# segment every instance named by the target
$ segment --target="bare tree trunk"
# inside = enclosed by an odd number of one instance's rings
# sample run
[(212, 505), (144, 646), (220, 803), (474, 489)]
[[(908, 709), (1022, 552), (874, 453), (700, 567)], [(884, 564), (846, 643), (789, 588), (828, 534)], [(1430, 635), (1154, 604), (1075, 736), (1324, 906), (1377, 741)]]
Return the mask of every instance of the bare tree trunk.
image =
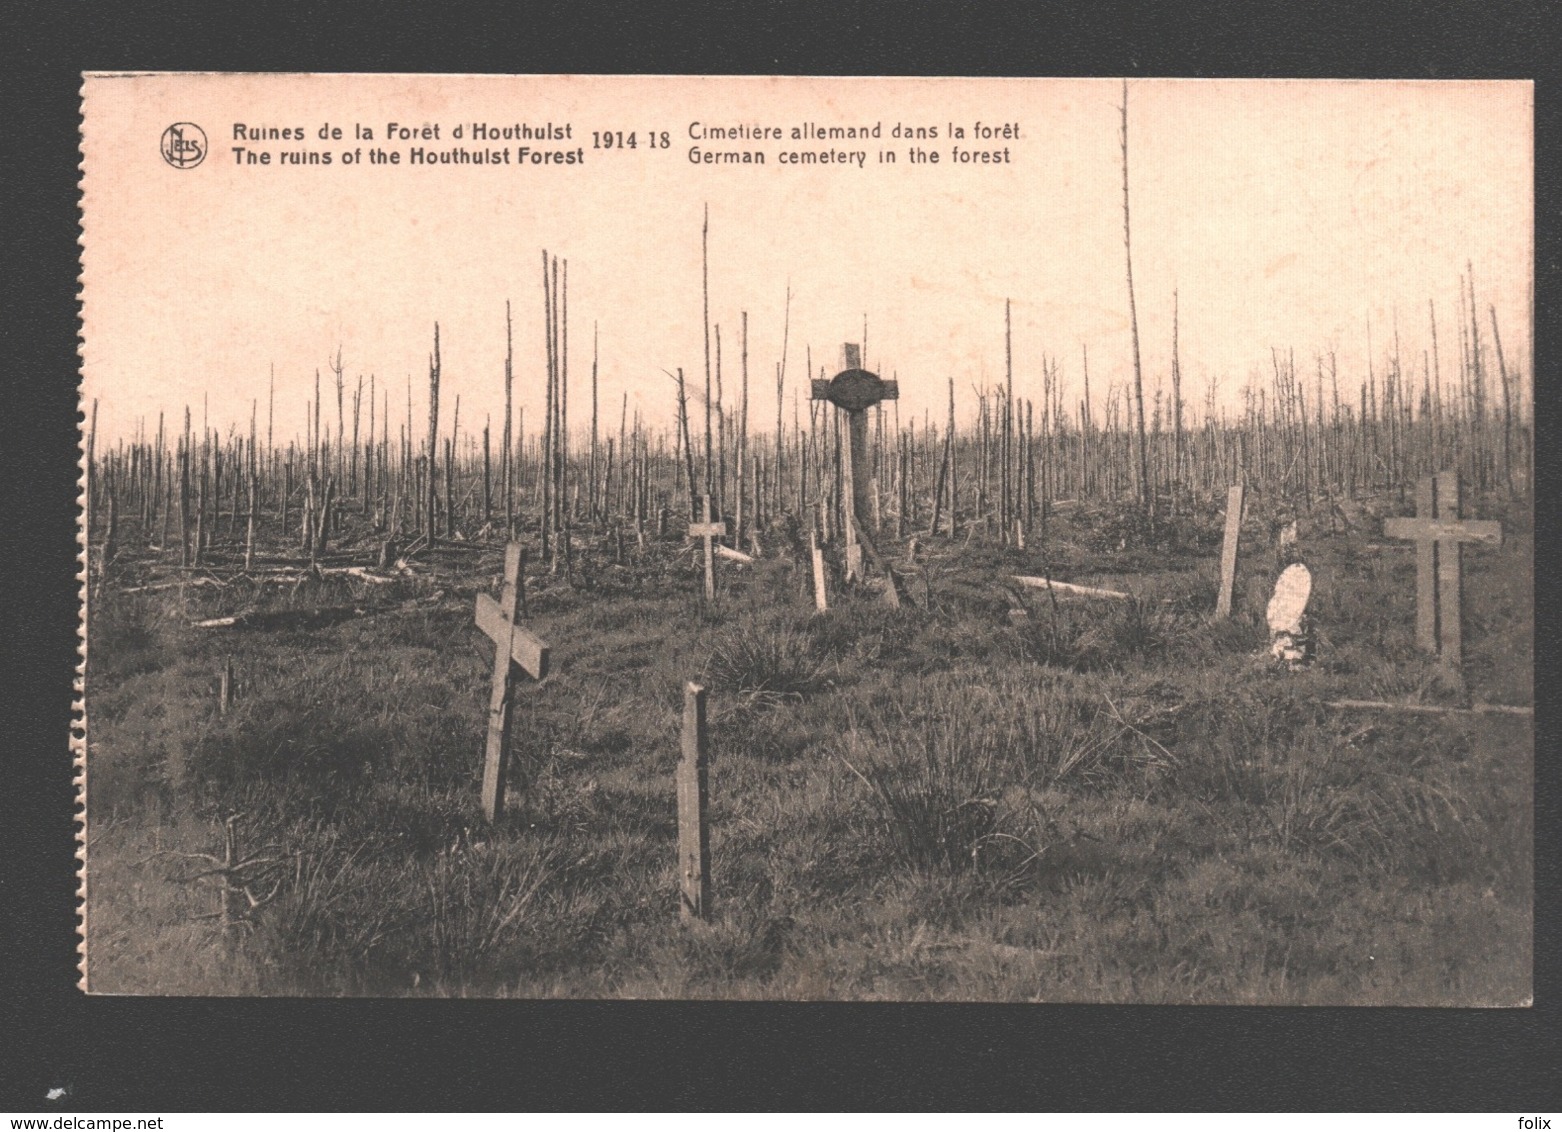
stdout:
[(1129, 199), (1127, 91), (1126, 78), (1123, 83), (1123, 102), (1121, 108), (1121, 143), (1123, 174), (1123, 200), (1125, 243), (1125, 256), (1133, 351), (1135, 392), (1137, 411), (1138, 459), (1141, 502), (1153, 524), (1154, 516), (1154, 493), (1149, 478), (1142, 375), (1138, 325), (1132, 271)]
[(1497, 355), (1503, 398), (1503, 448), (1504, 482), (1509, 496), (1513, 496), (1512, 459), (1511, 452), (1512, 438), (1511, 401), (1509, 391), (1509, 384), (1494, 305), (1489, 305), (1489, 309), (1495, 348)]
[(1014, 413), (1013, 388), (1011, 302), (1006, 298), (1005, 309), (1005, 348), (1006, 376), (1005, 399), (1002, 417), (1002, 433), (1000, 449), (1003, 466), (1000, 481), (1000, 510), (1001, 542), (1008, 543), (1012, 535), (1013, 479), (1011, 471), (1013, 456), (1013, 419)]
[(753, 518), (745, 510), (745, 498), (748, 485), (746, 464), (749, 399), (747, 311), (742, 311), (741, 357), (741, 398), (736, 453), (737, 502), (735, 519), (734, 544), (741, 549), (745, 517)]
[[(718, 322), (714, 327), (715, 342), (714, 395), (716, 461), (714, 502), (718, 519), (726, 514), (726, 466), (725, 453), (726, 429), (722, 375), (722, 356), (720, 326)], [(707, 403), (707, 418), (709, 418), (712, 406)], [(707, 444), (711, 441), (708, 435)]]
[(434, 348), (430, 360), (429, 376), (430, 394), (427, 475), (425, 502), (425, 533), (430, 547), (434, 544), (436, 537), (436, 517), (437, 501), (435, 469), (438, 451), (438, 402), (441, 365), (439, 342), (439, 327), (436, 321), (434, 329)]
[(589, 460), (589, 482), (588, 505), (593, 521), (599, 521), (597, 472), (598, 466), (598, 376), (599, 342), (598, 327), (594, 321), (593, 328), (593, 354), (591, 376), (591, 396), (592, 400), (591, 433)]
[(704, 432), (705, 444), (704, 459), (705, 465), (704, 494), (709, 495), (713, 493), (712, 412), (711, 399), (712, 387), (711, 337), (709, 310), (708, 261), (708, 234), (709, 224), (707, 203), (705, 207), (702, 229), (702, 286), (703, 316), (702, 321), (705, 346), (705, 425)]
[(541, 473), (541, 554), (544, 560), (549, 558), (553, 526), (552, 487), (553, 481), (553, 441), (555, 386), (555, 343), (553, 294), (550, 283), (548, 252), (543, 250), (543, 285), (544, 291), (546, 368), (544, 427), (542, 432)]
[(344, 383), (343, 368), (340, 344), (338, 353), (331, 363), (331, 367), (335, 380), (338, 408), (337, 467), (336, 480), (341, 481), (345, 473), (344, 446), (345, 431), (343, 387)]
[(1182, 482), (1184, 466), (1183, 413), (1179, 348), (1179, 293), (1174, 289), (1173, 353), (1172, 359), (1173, 415), (1174, 439), (1172, 477), (1172, 509), (1175, 514), (1178, 506), (1179, 488)]
[(374, 458), (375, 451), (377, 418), (376, 401), (377, 396), (375, 375), (371, 373), (370, 383), (369, 416), (367, 439), (364, 450), (364, 486), (365, 508), (367, 513), (369, 506), (369, 499), (377, 497), (375, 473), (379, 464)]
[(513, 350), (511, 304), (506, 300), (506, 354), (504, 366), (504, 397), (503, 438), (501, 448), (501, 476), (504, 501), (506, 538), (513, 537), (514, 529), (513, 485), (514, 469), (512, 454), (512, 435)]
[(359, 462), (360, 417), (362, 394), (362, 378), (361, 373), (358, 377), (354, 400), (354, 415), (353, 442), (349, 464), (350, 476), (349, 493), (355, 496), (358, 492), (359, 484), (358, 474)]
[(784, 390), (787, 350), (789, 339), (790, 287), (788, 281), (785, 298), (782, 358), (777, 368), (777, 424), (776, 435), (773, 512), (779, 516), (784, 509), (783, 488), (784, 481), (783, 472), (784, 427), (783, 420)]
[(558, 443), (557, 467), (559, 479), (555, 492), (555, 504), (559, 514), (559, 546), (562, 550), (567, 574), (572, 564), (571, 521), (569, 499), (569, 439), (567, 409), (568, 391), (568, 348), (567, 259), (563, 263), (563, 274), (559, 297), (561, 308), (557, 326), (560, 333), (559, 395), (558, 400), (559, 422), (556, 432)]
[(685, 380), (681, 366), (677, 372), (677, 380), (681, 437), (682, 446), (687, 467), (689, 497), (689, 513), (692, 518), (696, 513), (698, 493), (694, 456), (690, 442)]

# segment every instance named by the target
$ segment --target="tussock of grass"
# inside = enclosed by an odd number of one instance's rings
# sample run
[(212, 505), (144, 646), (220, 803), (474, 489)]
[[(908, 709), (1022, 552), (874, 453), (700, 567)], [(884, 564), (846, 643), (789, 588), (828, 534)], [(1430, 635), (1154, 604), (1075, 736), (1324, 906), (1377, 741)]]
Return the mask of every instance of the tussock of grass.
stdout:
[(1126, 715), (1102, 689), (1078, 688), (1053, 682), (1026, 688), (1012, 678), (995, 688), (972, 687), (945, 680), (925, 680), (898, 689), (899, 697), (856, 720), (838, 745), (838, 756), (870, 789), (879, 827), (891, 852), (909, 868), (955, 871), (979, 867), (1013, 881), (1039, 861), (1052, 843), (1052, 818), (1037, 802), (1040, 792), (1067, 785), (1098, 788), (1107, 783), (1149, 783), (1175, 766), (1174, 755), (1150, 735), (1152, 710), (1133, 704)]
[(464, 983), (482, 973), (483, 965), (526, 934), (528, 914), (540, 890), (551, 881), (556, 867), (549, 847), (536, 845), (503, 849), (481, 843), (465, 851), (440, 855), (423, 871), (428, 900), (415, 919), (418, 950), (436, 961), (435, 974), (442, 979)]
[(1131, 668), (1191, 658), (1206, 660), (1219, 654), (1254, 647), (1260, 638), (1239, 624), (1225, 623), (1212, 630), (1204, 603), (1204, 586), (1192, 581), (1167, 587), (1167, 593), (1136, 594), (1127, 600), (1091, 602), (1051, 600), (1044, 592), (1030, 598), (1029, 613), (1018, 631), (1022, 658), (1042, 664), (1082, 672), (1119, 672)]
[(738, 693), (771, 703), (804, 698), (826, 688), (833, 665), (829, 659), (816, 651), (812, 637), (804, 630), (785, 623), (767, 622), (757, 618), (747, 617), (719, 631), (713, 639), (708, 669), (712, 687), (719, 691)]

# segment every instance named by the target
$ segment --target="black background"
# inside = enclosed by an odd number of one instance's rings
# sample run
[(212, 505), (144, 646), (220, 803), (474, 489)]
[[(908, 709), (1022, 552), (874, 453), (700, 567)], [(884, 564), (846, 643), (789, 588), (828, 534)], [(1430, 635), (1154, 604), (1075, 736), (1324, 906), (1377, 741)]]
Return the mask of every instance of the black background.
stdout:
[[(59, 0), (10, 8), (0, 31), (0, 163), (5, 189), (5, 335), (0, 556), (6, 670), (0, 696), (0, 924), (0, 1111), (29, 1113), (263, 1110), (794, 1109), (1244, 1109), (1557, 1111), (1562, 1090), (1562, 1024), (1557, 1007), (1557, 775), (1552, 724), (1556, 647), (1544, 627), (1537, 635), (1537, 889), (1535, 1007), (1524, 1011), (823, 1004), (434, 1002), (89, 998), (77, 992), (71, 770), (66, 746), (76, 624), (75, 551), (77, 179), (80, 71), (90, 69), (891, 74), (1537, 78), (1538, 499), (1556, 501), (1555, 406), (1546, 359), (1556, 358), (1556, 94), (1541, 66), (1562, 37), (1538, 4), (1381, 2), (1368, 5), (1147, 4), (1140, 7), (926, 4), (881, 9), (725, 3), (698, 8), (643, 4), (612, 10), (554, 2), (486, 11), (459, 5), (101, 4)], [(1553, 625), (1559, 609), (1547, 590), (1556, 529), (1554, 504), (1537, 509), (1537, 624)]]

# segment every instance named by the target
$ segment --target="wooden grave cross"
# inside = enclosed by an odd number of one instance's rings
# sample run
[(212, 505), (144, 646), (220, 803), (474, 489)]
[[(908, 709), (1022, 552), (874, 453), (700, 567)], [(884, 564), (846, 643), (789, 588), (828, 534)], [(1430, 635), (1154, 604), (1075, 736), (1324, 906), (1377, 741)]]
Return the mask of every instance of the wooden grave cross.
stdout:
[(1503, 541), (1501, 523), (1487, 520), (1460, 520), (1460, 487), (1456, 471), (1423, 477), (1417, 485), (1415, 518), (1387, 518), (1384, 523), (1384, 537), (1416, 541), (1417, 555), (1417, 595), (1416, 640), (1419, 647), (1440, 657), (1445, 665), (1457, 672), (1462, 662), (1462, 542), (1480, 542), (1499, 547)]
[(724, 521), (712, 521), (711, 510), (711, 499), (709, 494), (702, 496), (702, 522), (690, 523), (688, 530), (689, 538), (703, 538), (704, 572), (704, 591), (706, 601), (715, 601), (714, 551), (713, 540), (725, 536), (726, 530)]
[(536, 681), (548, 675), (550, 655), (548, 645), (515, 622), (518, 605), (523, 607), (525, 551), (519, 542), (512, 541), (506, 546), (503, 585), (499, 602), (481, 591), (476, 595), (475, 624), (496, 643), (488, 721), (482, 792), (482, 808), (486, 820), (493, 823), (503, 811), (511, 724), (510, 696), (513, 667), (518, 666)]

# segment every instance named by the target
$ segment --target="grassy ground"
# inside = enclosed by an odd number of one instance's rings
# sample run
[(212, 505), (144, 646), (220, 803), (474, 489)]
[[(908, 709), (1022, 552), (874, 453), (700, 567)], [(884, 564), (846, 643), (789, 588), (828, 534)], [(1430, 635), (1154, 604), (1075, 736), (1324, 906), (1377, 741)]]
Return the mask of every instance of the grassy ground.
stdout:
[[(694, 559), (672, 540), (614, 566), (604, 548), (584, 548), (574, 583), (538, 574), (529, 585), (529, 625), (552, 644), (555, 673), (517, 693), (510, 813), (488, 829), (476, 807), (492, 645), (471, 625), (474, 593), (496, 590), (499, 548), (443, 551), (391, 587), (340, 578), (124, 593), (139, 569), (133, 554), (95, 608), (90, 628), (88, 925), (90, 989), (100, 992), (1027, 1000), (1113, 1002), (1516, 1004), (1531, 995), (1533, 738), (1528, 718), (1338, 712), (1323, 705), (1337, 697), (1456, 702), (1462, 691), (1413, 648), (1414, 555), (1366, 535), (1304, 530), (1299, 556), (1314, 568), (1318, 662), (1290, 674), (1264, 664), (1263, 606), (1278, 563), (1255, 529), (1233, 620), (1211, 624), (1218, 515), (1163, 530), (1157, 545), (1109, 514), (1055, 521), (1027, 552), (925, 540), (903, 609), (843, 593), (827, 615), (814, 616), (803, 570), (780, 556), (724, 570), (718, 603), (702, 609)], [(1476, 700), (1529, 704), (1532, 692), (1532, 547), (1523, 515), (1504, 549), (1467, 550), (1467, 692)], [(676, 914), (674, 777), (683, 681), (710, 685), (713, 922), (689, 927)], [(265, 856), (253, 892), (275, 898), (228, 937), (212, 919), (219, 897), (190, 854), (220, 852), (222, 818), (239, 811), (243, 850)], [(355, 604), (372, 614), (314, 628), (193, 629), (189, 620), (254, 609)], [(1130, 589), (1132, 602), (1057, 602), (999, 584), (1009, 571)], [(228, 714), (217, 713), (216, 675), (231, 657), (238, 693)]]

